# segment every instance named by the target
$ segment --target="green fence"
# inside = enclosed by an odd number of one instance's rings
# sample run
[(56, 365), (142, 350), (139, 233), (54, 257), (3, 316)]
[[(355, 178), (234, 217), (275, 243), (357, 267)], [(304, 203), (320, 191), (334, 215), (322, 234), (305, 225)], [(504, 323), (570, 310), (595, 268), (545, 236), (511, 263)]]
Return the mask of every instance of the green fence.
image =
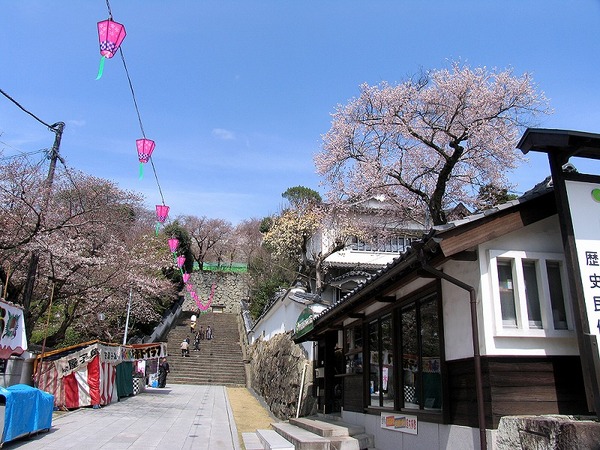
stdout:
[[(248, 269), (247, 268), (247, 264), (239, 263), (228, 264), (208, 263), (205, 262), (203, 265), (203, 270), (206, 271), (223, 272), (242, 273), (246, 273)], [(194, 270), (199, 270), (199, 266), (196, 262), (194, 265)]]

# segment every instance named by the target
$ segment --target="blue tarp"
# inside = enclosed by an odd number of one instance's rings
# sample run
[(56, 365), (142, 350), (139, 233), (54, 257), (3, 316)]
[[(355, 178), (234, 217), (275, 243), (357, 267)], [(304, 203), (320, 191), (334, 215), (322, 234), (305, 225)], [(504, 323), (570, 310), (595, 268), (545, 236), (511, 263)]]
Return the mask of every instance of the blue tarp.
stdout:
[(54, 403), (54, 396), (38, 389), (24, 384), (19, 384), (4, 388), (0, 388), (0, 397), (4, 397), (5, 401), (4, 427), (2, 437), (2, 443), (12, 440), (27, 434), (43, 430), (50, 429), (52, 425), (52, 415)]

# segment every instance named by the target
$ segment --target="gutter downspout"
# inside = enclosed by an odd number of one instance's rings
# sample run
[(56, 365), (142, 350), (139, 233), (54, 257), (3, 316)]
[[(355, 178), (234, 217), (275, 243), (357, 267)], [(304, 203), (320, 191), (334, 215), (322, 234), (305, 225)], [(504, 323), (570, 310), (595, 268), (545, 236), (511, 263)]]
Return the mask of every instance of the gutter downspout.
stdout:
[(474, 287), (467, 284), (439, 270), (427, 265), (423, 252), (421, 250), (421, 260), (422, 269), (438, 278), (443, 279), (469, 292), (472, 330), (472, 334), (474, 358), (477, 403), (480, 440), (480, 449), (487, 450), (487, 446), (483, 392), (483, 384), (481, 366), (481, 360), (479, 347), (478, 326), (476, 303), (476, 293)]

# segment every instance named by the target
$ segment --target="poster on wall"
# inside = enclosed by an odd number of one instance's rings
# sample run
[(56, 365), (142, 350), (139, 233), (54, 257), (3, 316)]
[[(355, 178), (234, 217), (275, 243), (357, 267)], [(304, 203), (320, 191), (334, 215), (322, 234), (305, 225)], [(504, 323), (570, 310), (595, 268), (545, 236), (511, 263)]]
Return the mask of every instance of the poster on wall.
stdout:
[(583, 289), (586, 314), (588, 320), (590, 333), (600, 340), (600, 184), (586, 182), (566, 181), (566, 187), (571, 214), (576, 245), (576, 249)]
[(27, 344), (25, 332), (24, 314), (22, 308), (7, 302), (0, 300), (0, 358), (7, 359), (12, 355), (21, 355), (27, 348)]
[(416, 416), (401, 414), (385, 413), (381, 413), (381, 427), (388, 430), (397, 431), (415, 435), (419, 434), (418, 433), (418, 421)]

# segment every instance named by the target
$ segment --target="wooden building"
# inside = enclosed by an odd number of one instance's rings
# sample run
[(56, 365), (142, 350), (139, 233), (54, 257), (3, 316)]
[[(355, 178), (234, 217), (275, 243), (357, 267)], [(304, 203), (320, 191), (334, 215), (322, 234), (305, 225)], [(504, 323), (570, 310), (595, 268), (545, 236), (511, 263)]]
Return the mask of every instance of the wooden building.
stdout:
[[(344, 420), (362, 425), (375, 436), (375, 447), (379, 449), (438, 448), (491, 448), (501, 418), (506, 416), (556, 414), (585, 415), (594, 410), (586, 395), (578, 330), (578, 307), (574, 304), (570, 278), (573, 268), (563, 246), (564, 231), (551, 178), (518, 199), (483, 212), (436, 228), (411, 246), (404, 254), (313, 319), (312, 330), (297, 338), (297, 342), (318, 341), (315, 362), (316, 393), (320, 412), (340, 412)], [(599, 203), (596, 211), (589, 211), (593, 221), (600, 217)]]

